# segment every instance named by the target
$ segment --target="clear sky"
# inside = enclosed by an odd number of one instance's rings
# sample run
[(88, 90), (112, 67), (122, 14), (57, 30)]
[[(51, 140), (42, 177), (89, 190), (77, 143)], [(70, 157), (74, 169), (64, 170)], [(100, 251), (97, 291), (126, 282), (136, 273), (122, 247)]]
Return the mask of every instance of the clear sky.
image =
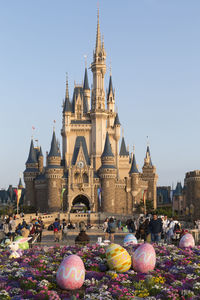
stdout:
[[(183, 182), (186, 171), (200, 169), (200, 139), (199, 135), (200, 119), (200, 0), (99, 0), (100, 28), (104, 38), (108, 70), (111, 61), (112, 67), (113, 84), (116, 92), (116, 103), (126, 142), (131, 149), (135, 143), (136, 158), (140, 171), (143, 164), (147, 141), (149, 135), (150, 149), (153, 163), (156, 167), (159, 178), (158, 185), (175, 185), (178, 180)], [(62, 102), (65, 95), (65, 73), (68, 72), (70, 91), (70, 97), (72, 97), (74, 82), (81, 83), (84, 75), (84, 54), (88, 56), (88, 66), (92, 61), (92, 55), (95, 44), (97, 17), (97, 1), (91, 0), (58, 0), (21, 0), (15, 1), (0, 1), (0, 108), (0, 136), (1, 140), (0, 155), (0, 188), (8, 188), (8, 184), (17, 185), (21, 174), (24, 170), (29, 150), (32, 132), (32, 125), (36, 128), (34, 132), (34, 139), (38, 139), (44, 153), (50, 149), (54, 119), (56, 122), (56, 133), (61, 143)], [(104, 85), (108, 88), (109, 70)], [(89, 82), (92, 83), (92, 75), (89, 69)]]

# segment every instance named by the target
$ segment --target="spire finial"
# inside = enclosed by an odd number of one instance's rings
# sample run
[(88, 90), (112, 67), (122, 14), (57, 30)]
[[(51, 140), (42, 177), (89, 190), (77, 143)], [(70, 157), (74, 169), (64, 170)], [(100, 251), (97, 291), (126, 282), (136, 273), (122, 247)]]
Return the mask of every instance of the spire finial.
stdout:
[(54, 134), (55, 132), (55, 126), (56, 120), (53, 121), (54, 124), (53, 129)]
[(97, 3), (97, 27), (96, 42), (96, 53), (98, 53), (101, 49), (101, 37), (100, 32), (99, 17), (99, 3)]
[(147, 136), (147, 146), (149, 146), (149, 136)]
[(135, 154), (135, 145), (133, 145), (133, 154)]
[(87, 68), (87, 55), (85, 53), (84, 57), (85, 63), (85, 68)]
[(66, 93), (65, 98), (68, 99), (69, 99), (69, 93), (68, 80), (68, 74), (66, 71)]
[(109, 65), (110, 72), (110, 76), (112, 76), (112, 68), (111, 59), (110, 61), (110, 67)]
[(122, 137), (124, 137), (124, 128), (122, 128)]

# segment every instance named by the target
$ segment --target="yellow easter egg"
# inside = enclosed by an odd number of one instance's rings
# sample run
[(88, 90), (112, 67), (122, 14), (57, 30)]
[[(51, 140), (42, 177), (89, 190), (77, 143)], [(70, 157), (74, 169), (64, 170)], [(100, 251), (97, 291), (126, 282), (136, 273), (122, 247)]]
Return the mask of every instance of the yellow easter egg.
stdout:
[(125, 272), (129, 270), (131, 266), (131, 257), (128, 252), (124, 248), (117, 244), (112, 243), (112, 244), (109, 245), (106, 250), (106, 256), (108, 265), (111, 270), (114, 270), (120, 273), (121, 273)]

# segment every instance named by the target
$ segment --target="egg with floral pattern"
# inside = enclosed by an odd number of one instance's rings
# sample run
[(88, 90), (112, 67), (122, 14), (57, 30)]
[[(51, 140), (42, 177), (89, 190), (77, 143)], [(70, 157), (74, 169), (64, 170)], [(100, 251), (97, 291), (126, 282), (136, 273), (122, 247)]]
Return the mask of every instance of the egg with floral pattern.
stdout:
[(78, 289), (83, 285), (85, 278), (85, 269), (84, 264), (82, 260), (79, 256), (75, 255), (70, 255), (64, 259), (60, 265), (56, 275), (56, 279), (57, 283), (62, 289), (66, 289), (73, 290)]
[(124, 241), (124, 246), (134, 245), (138, 243), (137, 240), (137, 239), (133, 234), (129, 234), (125, 236)]
[(128, 252), (124, 248), (117, 244), (112, 243), (107, 247), (106, 252), (107, 263), (110, 269), (118, 272), (121, 273), (125, 272), (129, 270), (131, 266), (131, 257)]
[(153, 270), (155, 268), (156, 260), (156, 254), (154, 249), (152, 245), (148, 243), (145, 243), (140, 246), (137, 249), (133, 254), (132, 258), (133, 266), (134, 270), (142, 273), (146, 273)]
[(185, 234), (184, 234), (180, 240), (179, 245), (180, 248), (193, 247), (195, 246), (195, 242), (193, 237), (192, 234), (188, 233), (187, 233)]

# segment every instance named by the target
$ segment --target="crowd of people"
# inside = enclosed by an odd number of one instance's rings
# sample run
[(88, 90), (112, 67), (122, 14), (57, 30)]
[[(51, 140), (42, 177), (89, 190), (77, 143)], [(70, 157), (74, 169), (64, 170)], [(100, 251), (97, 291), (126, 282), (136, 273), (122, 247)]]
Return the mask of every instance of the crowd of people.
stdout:
[(105, 238), (106, 240), (110, 239), (111, 242), (114, 242), (114, 236), (117, 230), (119, 231), (133, 233), (138, 240), (143, 240), (147, 242), (158, 243), (162, 240), (166, 243), (171, 243), (179, 240), (185, 232), (181, 225), (178, 221), (173, 218), (168, 218), (167, 216), (163, 216), (159, 217), (155, 212), (153, 215), (143, 216), (133, 219), (128, 219), (123, 227), (120, 220), (116, 220), (114, 217), (106, 218), (103, 224), (103, 230), (105, 233)]
[(17, 224), (16, 219), (16, 217), (12, 215), (8, 215), (10, 216), (5, 217), (1, 226), (1, 240), (5, 239), (9, 239), (12, 243), (16, 236), (31, 237), (29, 241), (30, 247), (35, 241), (40, 242), (41, 242), (42, 238), (42, 234), (44, 227), (43, 221), (42, 220), (40, 216), (36, 219), (31, 219), (33, 220), (29, 223), (26, 222), (24, 218), (21, 222)]

